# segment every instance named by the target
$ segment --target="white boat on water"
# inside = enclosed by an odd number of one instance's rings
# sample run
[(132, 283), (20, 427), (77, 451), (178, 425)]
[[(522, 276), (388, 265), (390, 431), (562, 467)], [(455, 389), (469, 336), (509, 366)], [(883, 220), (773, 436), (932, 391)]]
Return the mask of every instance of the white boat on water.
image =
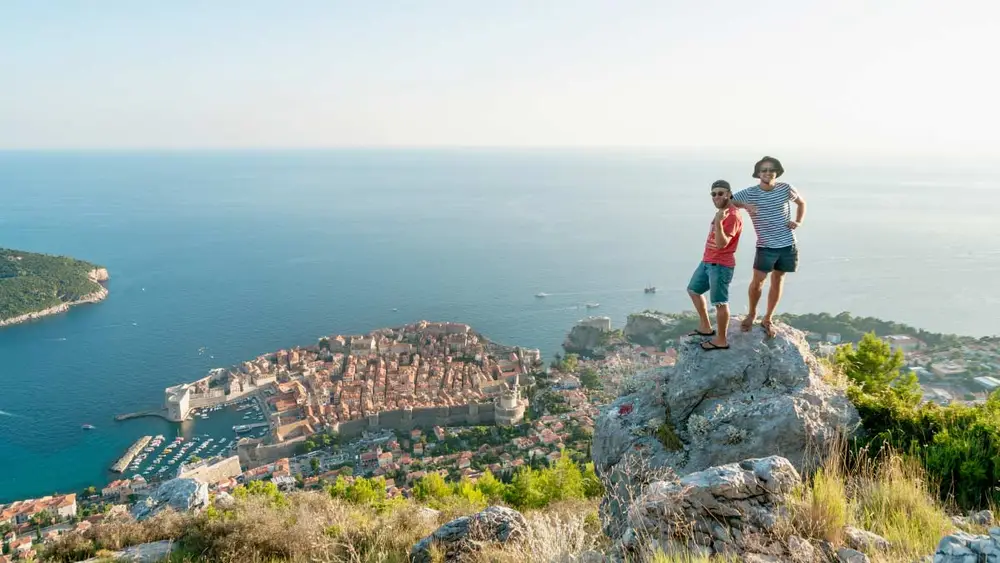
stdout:
[(598, 303), (586, 303), (585, 307), (589, 309), (598, 307), (601, 305)]
[(534, 296), (537, 298), (544, 298), (548, 296), (549, 294), (542, 292), (539, 293)]

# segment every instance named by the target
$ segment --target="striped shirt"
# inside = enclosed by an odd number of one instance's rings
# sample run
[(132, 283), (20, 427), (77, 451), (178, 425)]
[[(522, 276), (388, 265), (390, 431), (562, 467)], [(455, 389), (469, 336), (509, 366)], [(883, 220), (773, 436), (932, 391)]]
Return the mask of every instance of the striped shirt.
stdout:
[(775, 184), (772, 190), (766, 192), (758, 184), (735, 193), (733, 197), (734, 201), (756, 205), (757, 213), (751, 217), (757, 236), (757, 247), (770, 248), (779, 248), (791, 246), (796, 244), (796, 238), (793, 230), (787, 226), (792, 219), (790, 204), (798, 199), (798, 194), (794, 187), (788, 184), (779, 182)]

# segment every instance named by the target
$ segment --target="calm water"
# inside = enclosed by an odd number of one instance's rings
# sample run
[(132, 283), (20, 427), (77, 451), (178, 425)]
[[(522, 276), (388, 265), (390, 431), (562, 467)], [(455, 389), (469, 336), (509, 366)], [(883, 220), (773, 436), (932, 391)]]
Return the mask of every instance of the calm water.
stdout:
[[(141, 434), (176, 434), (176, 426), (150, 419), (116, 423), (113, 414), (158, 406), (165, 386), (199, 377), (208, 370), (332, 333), (352, 333), (424, 319), (466, 321), (494, 340), (539, 347), (550, 356), (590, 301), (620, 325), (629, 312), (650, 308), (676, 310), (690, 307), (683, 289), (701, 253), (712, 211), (707, 188), (716, 177), (747, 185), (754, 154), (737, 161), (634, 154), (373, 151), (263, 153), (0, 153), (0, 246), (70, 255), (106, 265), (112, 275), (106, 302), (0, 332), (0, 501), (106, 483), (108, 466)], [(791, 279), (782, 305), (788, 311), (843, 311), (894, 319), (935, 330), (976, 335), (999, 333), (1000, 301), (990, 282), (1000, 271), (1000, 240), (995, 230), (996, 171), (953, 171), (910, 164), (878, 168), (789, 160), (787, 177), (809, 200), (809, 216), (800, 236), (802, 270)], [(742, 243), (735, 285), (745, 285), (753, 252), (752, 230)], [(744, 290), (734, 288), (734, 307), (745, 310)], [(647, 282), (661, 288), (654, 296), (641, 292)], [(80, 431), (82, 422), (97, 425), (95, 432)], [(543, 290), (552, 296), (543, 300), (532, 297)]]

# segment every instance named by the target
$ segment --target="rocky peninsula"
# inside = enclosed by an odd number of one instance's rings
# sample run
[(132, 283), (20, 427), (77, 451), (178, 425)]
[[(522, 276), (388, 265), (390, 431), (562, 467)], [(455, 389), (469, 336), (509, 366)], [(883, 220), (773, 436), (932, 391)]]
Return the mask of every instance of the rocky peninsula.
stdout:
[(87, 303), (95, 303), (107, 298), (108, 291), (104, 284), (110, 277), (105, 267), (69, 257), (34, 253), (0, 248), (0, 327), (16, 324), (67, 311), (72, 306)]

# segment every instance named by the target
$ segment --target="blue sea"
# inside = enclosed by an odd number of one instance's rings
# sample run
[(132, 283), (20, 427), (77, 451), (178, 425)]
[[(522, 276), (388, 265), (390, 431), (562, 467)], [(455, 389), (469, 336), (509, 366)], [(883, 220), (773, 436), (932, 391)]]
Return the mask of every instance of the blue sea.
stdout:
[[(718, 177), (745, 186), (757, 154), (727, 155), (585, 151), (413, 150), (342, 150), (338, 151), (174, 152), (0, 152), (0, 246), (72, 256), (105, 265), (111, 274), (109, 299), (34, 322), (0, 330), (0, 502), (103, 484), (112, 478), (107, 469), (132, 441), (144, 434), (176, 435), (178, 427), (152, 418), (115, 423), (114, 414), (159, 406), (164, 387), (201, 376), (208, 370), (336, 333), (353, 333), (425, 319), (465, 321), (493, 340), (539, 348), (551, 358), (574, 321), (593, 313), (609, 315), (620, 327), (629, 313), (649, 308), (674, 311), (691, 308), (684, 287), (702, 252), (713, 212), (708, 187)], [(800, 272), (789, 278), (781, 309), (793, 312), (845, 311), (897, 320), (932, 330), (980, 336), (999, 332), (1000, 298), (993, 289), (1000, 270), (1000, 243), (994, 206), (1000, 169), (943, 168), (940, 162), (863, 163), (813, 157), (785, 161), (785, 179), (797, 186), (808, 202), (808, 216), (800, 232)], [(743, 311), (753, 249), (753, 232), (747, 223), (733, 291), (735, 311)], [(660, 288), (654, 296), (642, 292), (647, 283)], [(600, 302), (598, 310), (586, 311), (585, 302)]]

